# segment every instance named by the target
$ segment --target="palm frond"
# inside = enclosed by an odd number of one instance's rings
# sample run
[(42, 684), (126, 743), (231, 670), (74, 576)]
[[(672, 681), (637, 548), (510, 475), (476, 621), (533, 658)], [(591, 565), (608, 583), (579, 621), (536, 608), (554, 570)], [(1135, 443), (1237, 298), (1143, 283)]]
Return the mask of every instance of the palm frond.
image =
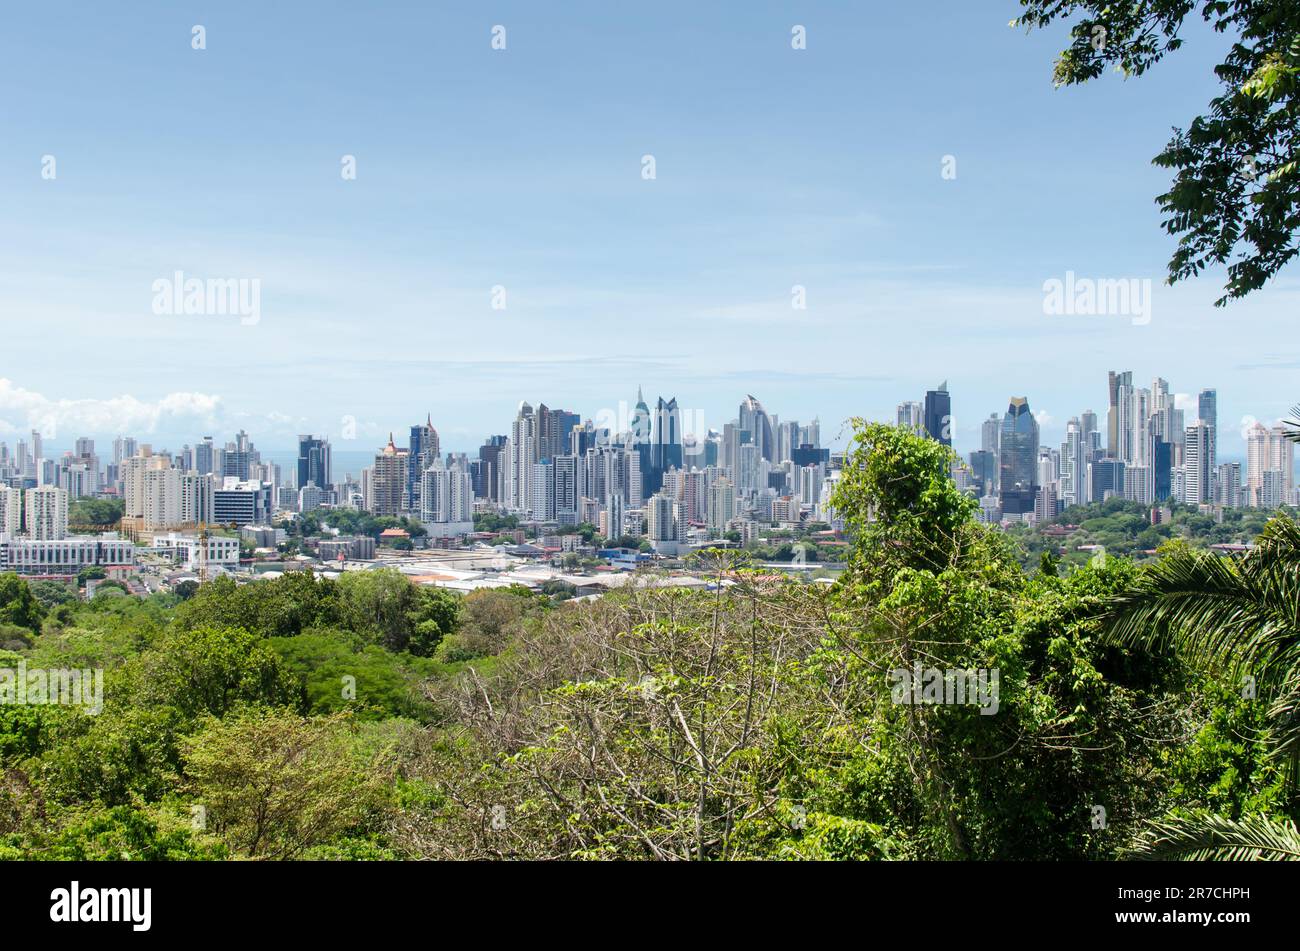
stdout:
[(1282, 425), (1284, 429), (1284, 437), (1293, 442), (1300, 442), (1300, 404), (1298, 404), (1291, 409), (1292, 419), (1282, 421)]
[(1187, 550), (1170, 553), (1145, 571), (1132, 588), (1116, 597), (1107, 614), (1107, 639), (1119, 645), (1152, 647), (1172, 643), (1194, 664), (1238, 675), (1251, 671), (1261, 682), (1280, 687), (1288, 681), (1300, 647), (1300, 526), (1287, 517), (1271, 521), (1251, 551), (1239, 558), (1224, 557), (1203, 551)]
[(1260, 816), (1237, 820), (1215, 815), (1176, 817), (1153, 822), (1132, 849), (1132, 857), (1147, 860), (1234, 861), (1300, 861), (1300, 831), (1293, 822)]
[(1234, 558), (1189, 549), (1173, 552), (1145, 570), (1134, 585), (1114, 599), (1105, 618), (1104, 635), (1110, 643), (1133, 648), (1157, 649), (1172, 645), (1194, 666), (1223, 673), (1244, 685), (1246, 675), (1253, 678), (1256, 695), (1269, 700), (1269, 718), (1273, 728), (1271, 743), (1281, 752), (1300, 753), (1300, 526), (1289, 517), (1271, 519), (1248, 554)]

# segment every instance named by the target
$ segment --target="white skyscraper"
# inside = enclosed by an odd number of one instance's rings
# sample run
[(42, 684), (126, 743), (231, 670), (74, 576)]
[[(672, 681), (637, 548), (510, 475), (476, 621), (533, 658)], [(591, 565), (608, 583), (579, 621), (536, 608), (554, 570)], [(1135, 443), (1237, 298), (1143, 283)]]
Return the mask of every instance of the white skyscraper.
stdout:
[(0, 536), (6, 535), (12, 538), (20, 534), (22, 523), (22, 493), (20, 489), (0, 484)]
[(1208, 504), (1212, 502), (1212, 475), (1209, 466), (1209, 428), (1203, 421), (1198, 420), (1185, 429), (1183, 501), (1193, 505)]
[(65, 490), (56, 486), (49, 485), (26, 490), (27, 534), (32, 538), (38, 540), (56, 540), (66, 538), (68, 533), (68, 496)]
[(924, 432), (924, 407), (922, 403), (915, 401), (909, 401), (898, 404), (897, 409), (897, 425), (909, 429), (919, 435)]

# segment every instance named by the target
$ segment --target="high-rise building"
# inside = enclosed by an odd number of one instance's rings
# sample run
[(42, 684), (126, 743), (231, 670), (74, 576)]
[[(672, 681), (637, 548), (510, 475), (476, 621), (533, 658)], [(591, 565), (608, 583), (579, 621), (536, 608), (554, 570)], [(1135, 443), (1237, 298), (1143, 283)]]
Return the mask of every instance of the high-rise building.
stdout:
[(1207, 433), (1207, 446), (1206, 450), (1207, 464), (1212, 473), (1217, 472), (1217, 391), (1213, 389), (1203, 389), (1198, 396), (1198, 408), (1200, 420), (1206, 425)]
[(431, 415), (427, 415), (425, 424), (417, 424), (410, 427), (408, 454), (409, 462), (407, 474), (406, 505), (412, 511), (421, 511), (420, 496), (423, 474), (441, 454), (439, 436), (431, 421)]
[(676, 554), (677, 544), (681, 538), (681, 525), (678, 516), (678, 504), (667, 492), (659, 492), (651, 497), (646, 505), (647, 527), (647, 537), (655, 550), (667, 554)]
[(999, 461), (998, 455), (991, 451), (982, 449), (973, 451), (969, 455), (969, 464), (977, 492), (977, 498), (996, 492), (998, 479)]
[(372, 515), (397, 517), (402, 514), (408, 481), (409, 465), (409, 453), (407, 449), (396, 447), (391, 434), (389, 442), (376, 456), (370, 479), (371, 498), (370, 503)]
[(779, 463), (792, 459), (794, 450), (801, 444), (800, 434), (803, 429), (797, 421), (782, 421), (776, 429), (776, 442), (777, 446), (773, 461)]
[[(296, 486), (301, 489), (311, 484), (323, 490), (328, 489), (332, 484), (331, 459), (331, 450), (328, 440), (310, 435), (299, 435), (298, 441), (297, 476)], [(196, 466), (196, 471), (204, 471)], [(196, 450), (196, 461), (199, 454)]]
[(1065, 507), (1089, 504), (1088, 486), (1088, 467), (1090, 456), (1083, 427), (1079, 418), (1071, 418), (1067, 423), (1065, 439), (1061, 447), (1061, 502)]
[(20, 532), (22, 524), (22, 490), (0, 483), (0, 536), (16, 537)]
[(236, 435), (236, 440), (227, 444), (221, 458), (221, 476), (228, 478), (233, 477), (240, 481), (247, 481), (251, 478), (253, 467), (260, 464), (260, 455), (255, 448), (247, 432), (240, 430)]
[(660, 396), (655, 411), (651, 450), (652, 479), (647, 487), (647, 492), (656, 492), (662, 484), (663, 476), (670, 468), (681, 468), (683, 463), (681, 420), (676, 398), (666, 401)]
[(1089, 494), (1092, 502), (1102, 502), (1111, 497), (1124, 498), (1126, 482), (1126, 464), (1121, 460), (1106, 457), (1093, 461), (1089, 466)]
[(533, 463), (533, 474), (531, 480), (531, 500), (530, 511), (533, 518), (539, 521), (554, 521), (556, 517), (554, 472), (555, 466), (552, 458)]
[(1215, 503), (1226, 508), (1235, 508), (1240, 506), (1242, 498), (1241, 469), (1240, 463), (1222, 463), (1216, 468), (1215, 491)]
[(578, 525), (580, 494), (578, 490), (578, 458), (572, 455), (562, 455), (556, 457), (553, 462), (554, 469), (553, 473), (555, 518), (559, 525)]
[(933, 439), (948, 447), (952, 445), (951, 431), (952, 423), (951, 398), (945, 381), (937, 389), (926, 391), (924, 405), (924, 431)]
[(430, 465), (422, 474), (419, 496), (421, 500), (420, 518), (432, 537), (450, 537), (465, 534), (473, 530), (473, 490), (471, 476), (462, 459), (455, 459), (449, 467), (440, 456), (435, 456)]
[(512, 512), (527, 513), (531, 507), (531, 496), (530, 487), (534, 464), (537, 460), (537, 417), (532, 407), (526, 402), (522, 402), (511, 428), (505, 465), (506, 505)]
[[(139, 450), (137, 440), (132, 437), (119, 435), (114, 441), (113, 461), (116, 466), (120, 466), (124, 460), (135, 456)], [(209, 446), (211, 447), (212, 437), (206, 437)]]
[[(1294, 485), (1294, 443), (1288, 439), (1285, 428), (1281, 426), (1268, 427), (1256, 422), (1246, 431), (1247, 459), (1245, 493), (1250, 505), (1258, 507), (1274, 508), (1282, 504), (1289, 504)], [(1268, 472), (1276, 473), (1270, 477), (1270, 490), (1265, 494), (1265, 479)]]
[[(212, 436), (208, 435), (195, 445), (193, 453), (193, 470), (202, 475), (208, 475), (216, 473), (217, 469), (216, 461), (217, 457), (217, 450)], [(130, 454), (134, 455), (134, 447)], [(128, 441), (134, 444), (134, 439)]]
[(1000, 436), (1000, 493), (1001, 507), (1004, 515), (1021, 515), (1034, 511), (1039, 443), (1039, 427), (1030, 410), (1027, 397), (1016, 397), (1011, 399), (1003, 421)]
[(708, 486), (705, 473), (698, 469), (692, 469), (682, 474), (680, 499), (682, 507), (682, 516), (687, 524), (707, 524)]
[(718, 536), (726, 532), (726, 526), (735, 518), (735, 492), (732, 482), (725, 477), (716, 479), (710, 486), (708, 492), (708, 527), (711, 535)]
[(1125, 398), (1124, 388), (1132, 388), (1132, 371), (1119, 372), (1109, 371), (1108, 378), (1109, 406), (1107, 420), (1107, 456), (1118, 459), (1124, 459), (1123, 440), (1124, 423), (1126, 420), (1127, 410), (1123, 409)]
[(1158, 503), (1166, 502), (1173, 494), (1172, 472), (1173, 468), (1173, 443), (1163, 438), (1153, 437), (1151, 454), (1152, 462), (1150, 469), (1152, 486), (1152, 501)]
[(909, 401), (898, 404), (897, 409), (897, 425), (906, 428), (919, 435), (925, 433), (925, 422), (924, 407), (922, 403), (915, 401)]
[(26, 490), (26, 523), (27, 535), (36, 540), (58, 540), (68, 537), (68, 493), (59, 487), (48, 485)]
[(552, 459), (570, 452), (571, 432), (582, 422), (578, 415), (562, 409), (550, 409), (544, 404), (540, 404), (537, 411), (537, 456), (535, 460)]
[(740, 404), (738, 416), (739, 429), (750, 433), (750, 442), (757, 447), (761, 458), (770, 462), (774, 461), (775, 447), (771, 419), (759, 401), (751, 395), (747, 395), (746, 399)]
[(1270, 468), (1279, 472), (1283, 483), (1284, 500), (1282, 504), (1292, 504), (1291, 496), (1295, 487), (1294, 460), (1295, 443), (1285, 427), (1281, 425), (1275, 425), (1270, 431)]
[(1184, 456), (1183, 503), (1194, 505), (1209, 504), (1213, 502), (1212, 489), (1212, 471), (1210, 467), (1210, 444), (1209, 428), (1203, 420), (1198, 420), (1185, 429), (1184, 444)]
[(501, 502), (501, 488), (502, 456), (509, 439), (504, 435), (496, 435), (490, 437), (479, 449), (479, 465), (477, 483), (474, 488), (477, 496), (493, 503)]
[(1001, 418), (995, 413), (991, 413), (981, 426), (981, 450), (998, 455), (1000, 446)]

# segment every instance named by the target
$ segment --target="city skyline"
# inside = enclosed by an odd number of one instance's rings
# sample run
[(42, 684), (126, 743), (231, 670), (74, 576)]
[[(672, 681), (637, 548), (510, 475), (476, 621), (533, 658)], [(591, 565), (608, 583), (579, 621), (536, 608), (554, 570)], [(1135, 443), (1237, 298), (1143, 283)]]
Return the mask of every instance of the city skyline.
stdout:
[[(440, 420), (432, 409), (391, 415), (392, 423), (372, 423), (341, 416), (334, 430), (305, 426), (294, 428), (292, 437), (283, 436), (289, 429), (275, 430), (285, 442), (269, 441), (254, 431), (265, 451), (280, 455), (297, 450), (297, 438), (305, 433), (329, 440), (335, 451), (350, 456), (369, 456), (395, 434), (404, 436), (412, 426), (410, 418), (426, 417), (438, 434), (445, 451), (465, 453), (475, 452), (485, 439), (509, 429), (509, 417), (529, 399), (519, 399), (510, 410), (502, 413), (495, 426), (452, 442), (446, 434), (470, 431), (455, 424), (454, 414)], [(989, 413), (1000, 413), (1007, 400), (1021, 395), (1028, 398), (1045, 444), (1059, 442), (1066, 436), (1068, 419), (1090, 411), (1105, 416), (1107, 401), (1104, 378), (1097, 397), (1078, 406), (1062, 408), (1060, 415), (1039, 408), (1043, 400), (1031, 391), (1009, 391), (1000, 401), (978, 411), (968, 405), (970, 401), (946, 379), (934, 385), (947, 387), (951, 400), (951, 444), (961, 457), (984, 444), (981, 429)], [(204, 437), (222, 438), (248, 429), (246, 422), (236, 421), (224, 428), (219, 417), (207, 416), (210, 427), (197, 430), (177, 428), (152, 431), (146, 428), (106, 430), (56, 428), (52, 437), (47, 426), (0, 427), (0, 442), (11, 443), (28, 439), (33, 431), (40, 432), (46, 445), (62, 453), (70, 450), (78, 438), (108, 440), (127, 435), (158, 450), (177, 452)], [(1295, 417), (1287, 410), (1272, 418), (1246, 413), (1239, 419), (1226, 417), (1221, 410), (1216, 414), (1221, 437), (1217, 448), (1219, 457), (1243, 461), (1247, 455), (1247, 429), (1256, 422), (1271, 427)], [(715, 416), (680, 399), (677, 393), (637, 387), (653, 394), (649, 399), (668, 398), (683, 404), (683, 435), (698, 435), (689, 423), (702, 421), (705, 431), (721, 432), (722, 425), (734, 415), (720, 410)], [(625, 429), (637, 401), (635, 395), (593, 410), (583, 407), (572, 410), (580, 418), (601, 424), (602, 420), (620, 421)], [(1188, 424), (1198, 418), (1198, 393), (1222, 390), (1209, 384), (1190, 392), (1170, 389), (1171, 407), (1185, 412)], [(842, 448), (848, 420), (829, 420), (815, 412), (805, 419), (819, 421), (823, 444), (832, 449)], [(855, 414), (871, 421), (896, 422), (901, 404), (914, 401), (920, 408), (930, 387), (924, 392), (899, 394), (893, 405), (876, 414)], [(1165, 379), (1156, 373), (1148, 380), (1139, 370), (1130, 373), (1139, 383)], [(349, 438), (338, 434), (352, 425), (358, 435)], [(572, 400), (548, 399), (554, 405), (574, 406)], [(8, 382), (0, 377), (0, 396)], [(42, 417), (29, 417), (39, 424)]]
[[(296, 459), (277, 459), (242, 428), (224, 443), (209, 435), (174, 452), (125, 434), (114, 437), (110, 449), (83, 435), (62, 454), (36, 430), (10, 447), (0, 439), (0, 562), (27, 572), (70, 572), (88, 566), (131, 568), (139, 542), (156, 555), (195, 557), (202, 576), (214, 554), (228, 570), (240, 560), (239, 548), (226, 540), (211, 548), (208, 524), (240, 529), (250, 542), (284, 541), (288, 525), (308, 524), (321, 513), (344, 522), (362, 515), (391, 522), (371, 524), (380, 537), (337, 539), (336, 557), (372, 559), (379, 538), (414, 546), (408, 527), (439, 546), (476, 546), (493, 533), (479, 530), (505, 515), (547, 540), (583, 525), (614, 543), (605, 555), (623, 559), (624, 541), (668, 559), (719, 542), (750, 544), (766, 529), (842, 531), (835, 493), (846, 461), (823, 445), (821, 422), (785, 419), (748, 393), (719, 431), (674, 398), (656, 397), (653, 412), (641, 386), (634, 404), (588, 416), (563, 408), (521, 401), (507, 432), (487, 436), (473, 454), (446, 448), (429, 412), (398, 445), (397, 430), (357, 473), (334, 467), (334, 445), (323, 434), (299, 433)], [(1114, 499), (1145, 506), (1152, 526), (1169, 521), (1176, 507), (1222, 518), (1232, 509), (1276, 509), (1297, 504), (1294, 457), (1295, 420), (1267, 427), (1256, 421), (1242, 428), (1249, 447), (1244, 464), (1220, 453), (1219, 393), (1202, 388), (1189, 408), (1162, 376), (1143, 387), (1130, 369), (1107, 373), (1105, 415), (1088, 408), (1070, 417), (1059, 449), (1044, 433), (1027, 396), (1010, 396), (1005, 412), (982, 419), (980, 449), (953, 454), (947, 470), (954, 486), (976, 503), (979, 521), (994, 525), (1051, 523), (1075, 507)], [(895, 426), (952, 449), (953, 395), (946, 380), (916, 399), (897, 403)], [(88, 501), (117, 509), (117, 530), (88, 534), (72, 514)]]

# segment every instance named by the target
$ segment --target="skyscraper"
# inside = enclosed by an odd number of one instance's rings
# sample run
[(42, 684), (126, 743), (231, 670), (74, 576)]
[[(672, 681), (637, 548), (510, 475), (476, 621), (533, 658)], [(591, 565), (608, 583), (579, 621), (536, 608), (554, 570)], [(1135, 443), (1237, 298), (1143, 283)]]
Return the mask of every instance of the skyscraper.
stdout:
[(759, 401), (750, 394), (740, 405), (738, 415), (739, 429), (750, 433), (750, 442), (757, 446), (761, 457), (770, 462), (774, 461), (775, 447), (771, 419)]
[(22, 520), (22, 490), (6, 485), (0, 481), (0, 536), (17, 536), (21, 530)]
[(397, 516), (402, 514), (408, 481), (409, 455), (408, 450), (396, 447), (391, 434), (387, 446), (376, 455), (371, 480), (371, 512), (376, 515)]
[(407, 479), (407, 500), (412, 511), (420, 511), (420, 497), (423, 473), (441, 456), (439, 436), (431, 421), (431, 414), (426, 414), (426, 424), (418, 424), (410, 427), (409, 460)]
[(580, 496), (578, 490), (578, 459), (571, 455), (562, 455), (553, 459), (553, 474), (555, 518), (560, 525), (578, 525), (579, 504)]
[(27, 534), (32, 538), (38, 540), (59, 540), (67, 537), (68, 529), (68, 494), (60, 487), (47, 485), (26, 490), (26, 514)]
[(922, 403), (915, 401), (908, 401), (898, 404), (897, 409), (897, 425), (908, 429), (918, 434), (923, 434), (925, 430), (925, 424), (924, 407)]
[(639, 471), (643, 479), (653, 479), (653, 463), (651, 451), (651, 441), (653, 433), (653, 421), (649, 408), (644, 400), (641, 388), (638, 387), (637, 400), (630, 419), (629, 431), (626, 438), (625, 446), (637, 454)]
[(1061, 448), (1061, 468), (1062, 502), (1066, 506), (1087, 504), (1089, 500), (1088, 487), (1088, 474), (1089, 454), (1084, 431), (1079, 418), (1072, 418), (1067, 423), (1066, 436)]
[[(327, 440), (309, 435), (299, 435), (298, 440), (297, 478), (296, 486), (300, 489), (312, 484), (322, 489), (328, 489), (332, 484), (330, 445)], [(196, 462), (195, 471), (202, 473), (211, 471), (210, 462), (206, 470), (199, 466), (202, 445), (196, 446), (195, 456)], [(211, 447), (210, 442), (207, 451), (210, 460)]]
[(1211, 473), (1217, 473), (1217, 392), (1213, 389), (1203, 389), (1198, 396), (1198, 406), (1199, 418), (1206, 425), (1207, 433), (1207, 446), (1206, 450), (1207, 464)]
[(505, 481), (507, 489), (505, 501), (509, 509), (518, 512), (527, 512), (531, 506), (530, 488), (533, 472), (533, 466), (537, 459), (537, 416), (529, 403), (522, 402), (512, 425), (506, 459)]
[(1210, 453), (1209, 436), (1209, 429), (1204, 420), (1198, 420), (1186, 428), (1184, 444), (1184, 502), (1193, 505), (1209, 504), (1213, 501), (1212, 490), (1212, 471), (1209, 466)]
[(501, 501), (501, 487), (502, 457), (509, 439), (504, 435), (495, 435), (488, 438), (479, 450), (478, 482), (474, 487), (475, 492), (479, 497), (494, 503)]
[(1108, 386), (1109, 404), (1107, 420), (1107, 454), (1113, 458), (1122, 458), (1120, 408), (1122, 400), (1120, 387), (1132, 385), (1132, 371), (1117, 372), (1112, 370), (1108, 374)]
[(681, 468), (683, 459), (680, 411), (675, 397), (666, 402), (660, 396), (656, 406), (652, 436), (652, 449), (651, 453), (652, 471), (651, 481), (646, 486), (647, 493), (652, 494), (658, 491), (662, 485), (664, 473), (671, 468)]
[(1003, 421), (1000, 436), (1000, 497), (1004, 515), (1022, 515), (1034, 510), (1039, 442), (1039, 427), (1030, 410), (1027, 397), (1011, 398)]
[[(216, 473), (216, 449), (212, 435), (207, 435), (194, 446), (194, 472), (203, 475), (208, 475)], [(134, 456), (135, 452), (134, 440), (126, 440), (123, 445), (123, 449), (130, 449), (126, 457)], [(115, 457), (119, 448), (115, 441)]]
[(937, 389), (926, 392), (924, 406), (924, 422), (925, 432), (933, 439), (947, 446), (952, 446), (951, 429), (951, 400), (946, 380)]

